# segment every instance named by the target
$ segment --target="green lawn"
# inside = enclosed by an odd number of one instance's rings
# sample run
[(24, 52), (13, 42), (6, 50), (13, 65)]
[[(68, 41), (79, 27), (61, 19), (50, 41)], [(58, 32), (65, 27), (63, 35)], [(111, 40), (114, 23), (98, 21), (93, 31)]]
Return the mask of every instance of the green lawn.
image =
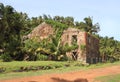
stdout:
[(14, 61), (12, 62), (0, 62), (0, 68), (5, 68), (5, 72), (14, 72), (12, 71), (17, 70), (21, 68), (22, 67), (31, 67), (44, 66), (62, 66), (67, 64), (67, 62), (63, 62), (49, 61)]
[[(96, 68), (100, 68), (110, 66), (116, 65), (120, 65), (120, 60), (119, 62), (111, 63), (101, 63), (90, 65), (84, 66), (79, 62), (65, 62), (67, 61), (62, 62), (58, 61), (59, 62), (53, 61), (28, 61), (30, 62), (26, 61), (15, 61), (11, 62), (0, 62), (0, 69), (4, 69), (5, 67), (5, 71), (0, 73), (0, 79), (8, 79), (20, 77), (33, 76), (46, 74), (57, 73), (61, 73), (68, 72), (72, 71), (85, 70)], [(28, 68), (30, 67), (35, 68), (39, 67), (41, 66), (45, 67), (45, 69), (25, 71), (23, 72), (14, 72), (14, 70), (18, 70), (22, 67)]]
[(120, 74), (115, 74), (117, 75), (112, 75), (99, 77), (95, 79), (96, 81), (105, 82), (120, 82)]

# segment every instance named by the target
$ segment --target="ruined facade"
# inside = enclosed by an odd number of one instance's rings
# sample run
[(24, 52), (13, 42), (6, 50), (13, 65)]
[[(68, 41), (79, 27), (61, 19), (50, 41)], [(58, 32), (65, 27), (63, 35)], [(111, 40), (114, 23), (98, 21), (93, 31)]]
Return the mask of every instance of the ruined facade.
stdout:
[(52, 35), (54, 30), (53, 29), (51, 26), (52, 25), (46, 24), (44, 21), (43, 23), (39, 25), (35, 28), (33, 29), (31, 33), (26, 36), (29, 38), (33, 38), (37, 37), (37, 39), (42, 40), (49, 37), (51, 35)]
[(85, 32), (78, 30), (80, 29), (72, 28), (68, 28), (68, 29), (64, 31), (62, 36), (61, 38), (61, 42), (64, 46), (67, 42), (69, 45), (73, 45), (71, 44), (75, 42), (76, 44), (77, 42), (78, 48), (79, 49), (73, 50), (71, 52), (67, 52), (66, 55), (72, 59), (75, 60), (80, 61), (86, 63), (97, 63), (99, 60), (100, 55), (99, 52), (99, 40), (91, 35)]
[[(85, 32), (75, 28), (68, 28), (68, 29), (63, 31), (63, 33), (61, 37), (61, 45), (65, 45), (67, 43), (68, 45), (72, 45), (73, 43), (77, 43), (78, 47), (78, 49), (74, 50), (71, 51), (66, 53), (66, 55), (70, 58), (74, 60), (80, 61), (86, 63), (97, 63), (99, 60), (100, 55), (99, 52), (99, 40), (93, 36)], [(39, 27), (34, 28), (34, 30), (27, 36), (30, 38), (38, 37), (41, 40), (46, 38), (53, 34), (54, 34), (54, 30), (53, 29), (49, 24), (43, 23), (38, 26)]]

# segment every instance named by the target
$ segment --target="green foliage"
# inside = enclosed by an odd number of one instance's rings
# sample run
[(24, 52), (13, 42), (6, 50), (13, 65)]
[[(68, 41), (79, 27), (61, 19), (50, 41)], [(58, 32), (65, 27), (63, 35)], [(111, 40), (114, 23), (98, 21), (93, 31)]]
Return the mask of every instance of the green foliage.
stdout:
[(8, 54), (10, 53), (5, 53), (1, 55), (1, 57), (4, 62), (8, 62), (12, 61), (12, 59), (10, 55)]
[(45, 70), (54, 69), (62, 67), (64, 67), (64, 65), (65, 65), (69, 62), (62, 62), (58, 61), (60, 62), (52, 61), (28, 61), (30, 62), (24, 61), (15, 61), (11, 62), (0, 62), (0, 69), (5, 69), (5, 71), (3, 71), (8, 73), (11, 72), (20, 72), (29, 71), (33, 71), (37, 70), (35, 71), (40, 70)]
[(86, 48), (86, 46), (84, 45), (80, 45), (81, 50), (85, 50)]
[(112, 61), (110, 60), (114, 61), (112, 60), (119, 60), (120, 58), (120, 50), (119, 52), (120, 48), (119, 45), (120, 47), (120, 42), (113, 39), (115, 38), (111, 37), (112, 38), (104, 37), (100, 37), (100, 52), (101, 56), (106, 56), (108, 60)]
[[(0, 8), (2, 12), (2, 17), (0, 21), (0, 39), (1, 37), (0, 44), (1, 42), (0, 47), (0, 48), (4, 50), (3, 54), (4, 53), (5, 54), (3, 58), (7, 57), (8, 55), (8, 60), (11, 56), (11, 59), (16, 59), (19, 54), (19, 52), (16, 52), (20, 50), (21, 42), (20, 33), (23, 26), (23, 22), (21, 21), (21, 17), (22, 17), (20, 13), (16, 12), (13, 7), (9, 6), (10, 5), (5, 6), (2, 4), (0, 4)], [(5, 60), (6, 62), (6, 59), (2, 59)]]
[(63, 51), (66, 52), (70, 52), (68, 51), (74, 50), (78, 48), (78, 45), (76, 44), (72, 45), (68, 45), (68, 43), (66, 43), (63, 47)]
[(52, 20), (45, 20), (46, 23), (51, 24), (54, 28), (58, 28), (59, 30), (59, 28), (64, 29), (68, 28), (68, 25), (62, 23)]
[(54, 41), (56, 38), (57, 42), (59, 42), (62, 34), (64, 30), (68, 28), (68, 25), (64, 24), (61, 23), (53, 20), (45, 20), (45, 22), (51, 25), (52, 25), (52, 26), (55, 30), (55, 37), (53, 37)]
[[(34, 60), (40, 60), (40, 54), (42, 50), (43, 52), (43, 49), (40, 48), (44, 48), (45, 44), (44, 41), (40, 43), (40, 42), (37, 41), (37, 39), (29, 39), (24, 42), (24, 46), (22, 50), (25, 51), (25, 52), (28, 57), (28, 59), (26, 59), (31, 61), (32, 60), (36, 61)], [(45, 51), (46, 50), (44, 50), (44, 51)], [(46, 53), (47, 53), (47, 52), (46, 51)], [(42, 58), (42, 55), (41, 56)], [(25, 58), (24, 57), (24, 59), (25, 59)]]
[(60, 55), (58, 58), (58, 60), (63, 61), (67, 61), (68, 59), (69, 58), (65, 55)]
[(81, 29), (85, 31), (86, 32), (90, 33), (91, 34), (98, 33), (100, 29), (99, 23), (97, 23), (93, 25), (92, 18), (90, 17), (86, 17), (85, 19), (84, 17), (84, 22), (79, 22), (81, 23), (77, 22), (76, 23), (76, 27), (79, 29)]
[(48, 56), (47, 56), (43, 54), (37, 54), (37, 59), (35, 60), (38, 60), (43, 61), (48, 60)]

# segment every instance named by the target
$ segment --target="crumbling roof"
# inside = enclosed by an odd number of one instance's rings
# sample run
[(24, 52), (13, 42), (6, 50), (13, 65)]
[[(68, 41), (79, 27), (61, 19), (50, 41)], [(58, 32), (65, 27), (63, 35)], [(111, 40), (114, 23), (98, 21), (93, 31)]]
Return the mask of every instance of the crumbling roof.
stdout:
[(37, 37), (40, 39), (42, 39), (46, 38), (50, 35), (53, 34), (53, 27), (52, 29), (51, 25), (47, 24), (44, 22), (43, 23), (34, 28), (30, 34), (28, 34), (28, 38), (32, 38)]

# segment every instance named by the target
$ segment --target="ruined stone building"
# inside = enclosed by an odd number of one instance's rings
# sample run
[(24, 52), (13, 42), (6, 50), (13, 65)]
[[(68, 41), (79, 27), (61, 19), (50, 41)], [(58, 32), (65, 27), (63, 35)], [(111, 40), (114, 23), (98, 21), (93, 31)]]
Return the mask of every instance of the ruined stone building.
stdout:
[(83, 31), (78, 30), (80, 29), (72, 28), (68, 28), (68, 29), (64, 31), (62, 36), (61, 38), (61, 42), (63, 45), (67, 43), (70, 45), (72, 45), (73, 42), (77, 43), (78, 47), (78, 49), (74, 50), (70, 51), (72, 52), (67, 52), (66, 55), (71, 58), (75, 60), (76, 60), (86, 63), (97, 63), (99, 60), (100, 55), (99, 54), (99, 40), (93, 36)]
[[(64, 44), (68, 43), (68, 45), (72, 45), (73, 43), (77, 43), (78, 47), (78, 49), (74, 50), (71, 51), (66, 53), (66, 55), (70, 58), (74, 60), (80, 61), (86, 63), (97, 63), (99, 60), (100, 55), (99, 52), (99, 40), (93, 36), (85, 32), (75, 28), (69, 28), (65, 30), (64, 31), (61, 37), (61, 45), (66, 45)], [(34, 37), (38, 37), (39, 39), (43, 39), (48, 37), (48, 36), (53, 34), (54, 33), (53, 28), (49, 25), (45, 23), (43, 23), (38, 26), (39, 27), (34, 28), (34, 30), (27, 36), (30, 38)]]
[(39, 25), (35, 28), (33, 29), (31, 33), (26, 36), (29, 38), (35, 38), (36, 37), (40, 40), (42, 40), (49, 37), (51, 35), (52, 35), (54, 30), (53, 29), (51, 26), (52, 25), (46, 24), (44, 21), (43, 23)]

